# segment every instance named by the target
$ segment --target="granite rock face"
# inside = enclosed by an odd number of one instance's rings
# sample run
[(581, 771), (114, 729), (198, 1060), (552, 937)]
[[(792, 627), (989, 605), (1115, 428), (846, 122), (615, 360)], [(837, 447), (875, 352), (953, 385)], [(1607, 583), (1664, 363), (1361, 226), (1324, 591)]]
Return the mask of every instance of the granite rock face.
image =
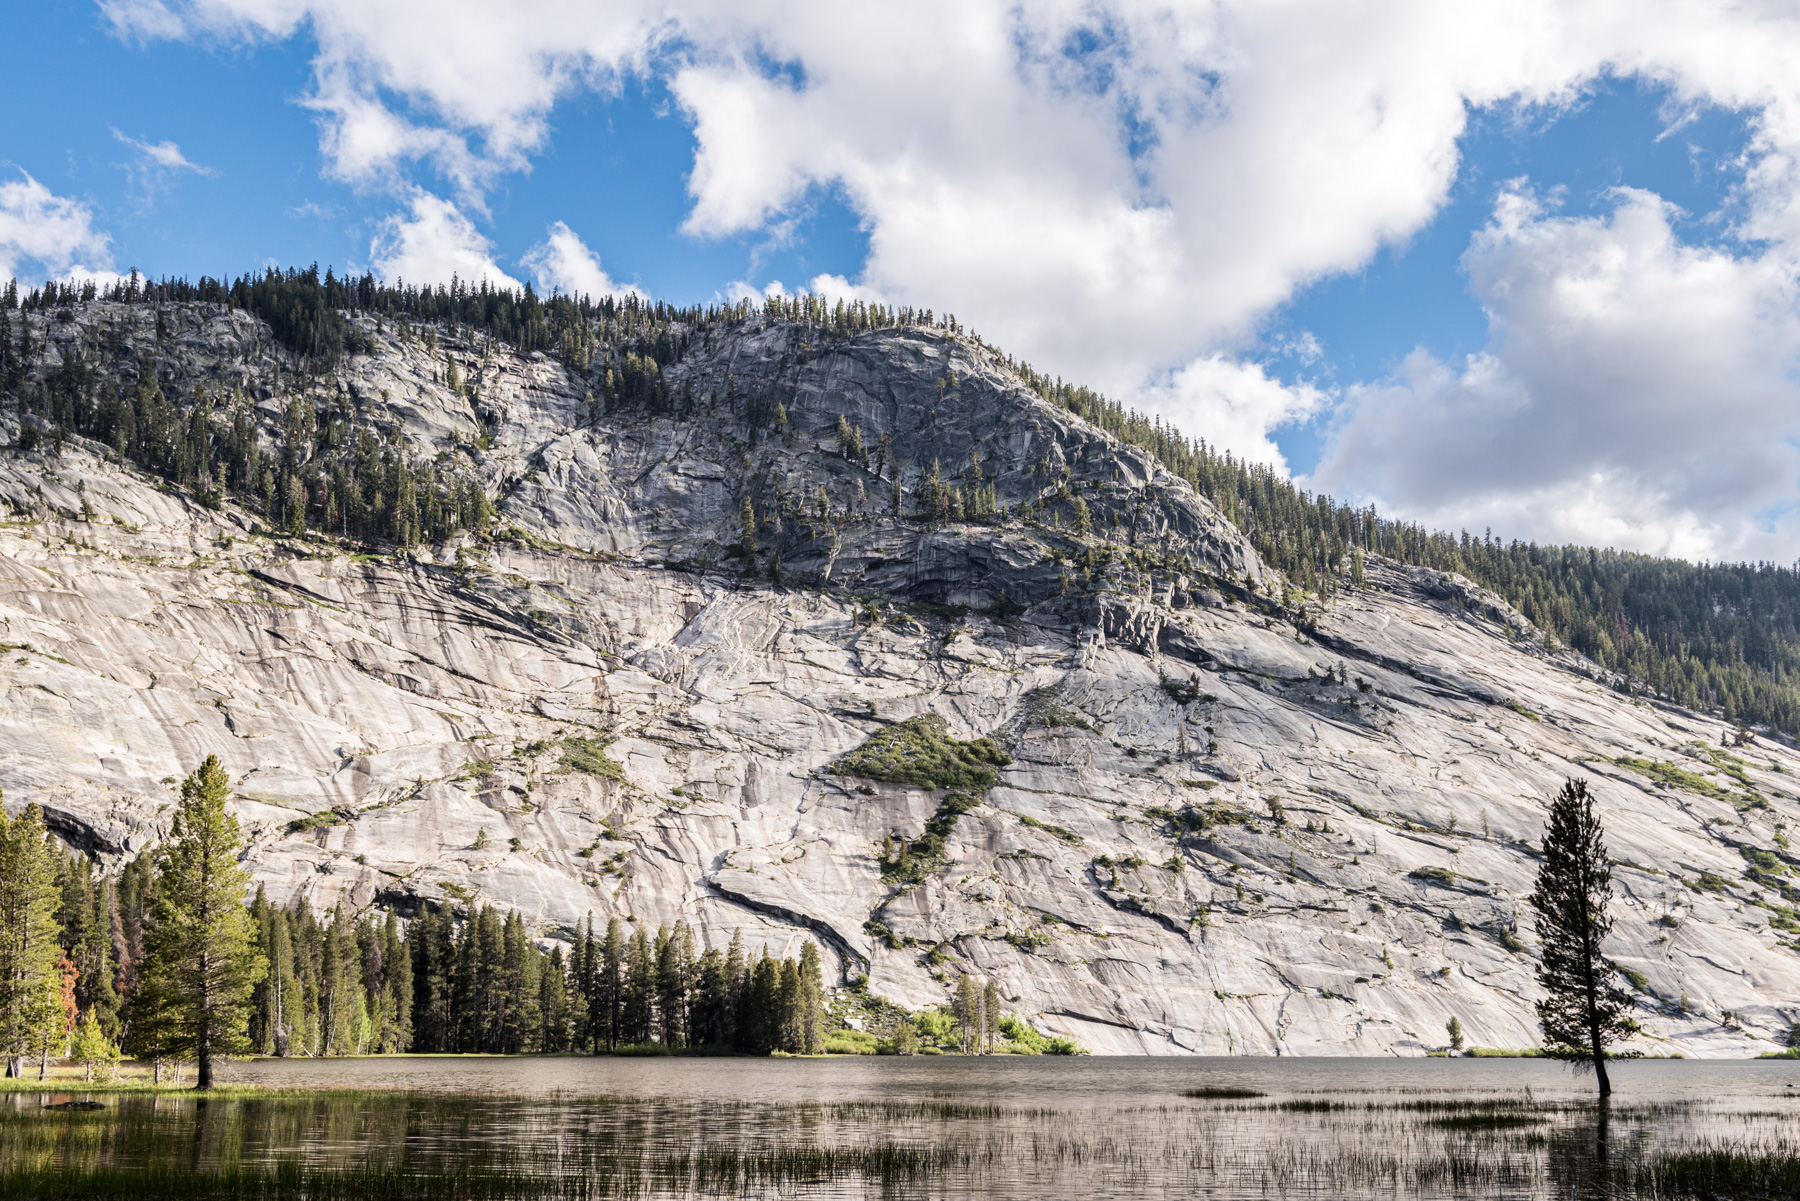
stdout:
[[(715, 946), (736, 932), (778, 954), (814, 937), (838, 975), (911, 1006), (940, 1002), (961, 969), (994, 977), (1012, 1007), (1043, 1028), (1109, 1053), (1416, 1054), (1442, 1046), (1453, 1014), (1476, 1046), (1535, 1045), (1531, 890), (1546, 798), (1570, 775), (1595, 785), (1616, 863), (1617, 923), (1607, 951), (1638, 992), (1645, 1052), (1742, 1056), (1777, 1047), (1800, 1012), (1800, 968), (1785, 902), (1800, 756), (1772, 738), (1727, 749), (1721, 720), (1625, 698), (1468, 581), (1370, 560), (1367, 584), (1300, 611), (1226, 518), (1146, 455), (1040, 399), (986, 346), (936, 330), (883, 330), (833, 342), (800, 325), (756, 319), (692, 336), (653, 406), (607, 411), (594, 375), (444, 330), (435, 349), (363, 321), (374, 351), (310, 376), (246, 313), (170, 306), (160, 341), (145, 310), (90, 305), (49, 329), (45, 371), (77, 354), (115, 384), (153, 360), (165, 392), (207, 384), (252, 398), (272, 428), (296, 394), (351, 407), (370, 430), (479, 475), (501, 515), (496, 536), (403, 552), (271, 535), (253, 513), (204, 505), (80, 440), (0, 454), (0, 782), (8, 808), (42, 803), (61, 837), (114, 865), (160, 838), (179, 777), (216, 751), (232, 773), (256, 877), (276, 899), (351, 906), (490, 903), (520, 910), (544, 938), (568, 937), (588, 915), (689, 922)], [(889, 723), (930, 712), (957, 738), (994, 737), (1013, 760), (949, 835), (942, 861), (909, 883), (881, 871), (889, 838), (916, 839), (945, 794), (835, 774), (832, 764)], [(918, 516), (934, 472), (980, 510)], [(756, 562), (742, 556), (748, 498)]]

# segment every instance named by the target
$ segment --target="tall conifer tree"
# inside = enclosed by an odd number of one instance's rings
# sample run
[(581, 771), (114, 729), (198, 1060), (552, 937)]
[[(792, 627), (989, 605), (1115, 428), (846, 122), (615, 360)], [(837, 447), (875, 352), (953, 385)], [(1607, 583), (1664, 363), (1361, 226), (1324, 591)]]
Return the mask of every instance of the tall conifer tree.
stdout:
[(0, 807), (0, 1053), (6, 1057), (6, 1076), (19, 1077), (25, 1056), (43, 1044), (43, 1034), (60, 1015), (56, 1001), (61, 983), (56, 864), (39, 807), (31, 804), (16, 818), (8, 819)]
[(601, 956), (596, 1019), (600, 1026), (606, 1047), (609, 1051), (615, 1048), (621, 1039), (622, 1012), (625, 999), (625, 974), (627, 950), (622, 924), (616, 916), (609, 919)]
[(243, 845), (236, 819), (226, 810), (230, 784), (217, 757), (211, 755), (183, 783), (168, 843), (159, 852), (146, 933), (146, 974), (160, 981), (173, 1008), (176, 1032), (197, 1063), (197, 1088), (211, 1088), (216, 1057), (249, 1052), (247, 1028), (253, 990), (267, 970), (246, 905), (249, 875), (237, 860)]
[(1603, 1100), (1612, 1093), (1605, 1062), (1607, 1046), (1627, 1035), (1631, 997), (1616, 983), (1614, 970), (1602, 954), (1602, 944), (1610, 929), (1611, 879), (1600, 820), (1584, 780), (1569, 780), (1553, 801), (1544, 843), (1544, 860), (1530, 902), (1536, 912), (1536, 930), (1543, 946), (1537, 976), (1547, 995), (1537, 1003), (1538, 1018), (1549, 1046), (1567, 1056), (1591, 1060)]

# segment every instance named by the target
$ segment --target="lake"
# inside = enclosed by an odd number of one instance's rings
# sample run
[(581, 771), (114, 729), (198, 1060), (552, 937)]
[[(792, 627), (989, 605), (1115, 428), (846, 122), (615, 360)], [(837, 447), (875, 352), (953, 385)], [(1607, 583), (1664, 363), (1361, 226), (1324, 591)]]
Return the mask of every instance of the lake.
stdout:
[(225, 1080), (307, 1092), (194, 1100), (184, 1096), (117, 1095), (91, 1113), (43, 1108), (65, 1095), (0, 1094), (0, 1195), (79, 1195), (82, 1185), (139, 1183), (144, 1195), (195, 1196), (239, 1189), (270, 1195), (554, 1196), (912, 1198), (1564, 1198), (1576, 1195), (1682, 1196), (1722, 1178), (1784, 1188), (1800, 1158), (1800, 1061), (1634, 1061), (1612, 1065), (1616, 1097), (1603, 1114), (1592, 1098), (1592, 1078), (1550, 1061), (1514, 1059), (839, 1058), (835, 1059), (394, 1057), (344, 1060), (260, 1060), (229, 1065)]

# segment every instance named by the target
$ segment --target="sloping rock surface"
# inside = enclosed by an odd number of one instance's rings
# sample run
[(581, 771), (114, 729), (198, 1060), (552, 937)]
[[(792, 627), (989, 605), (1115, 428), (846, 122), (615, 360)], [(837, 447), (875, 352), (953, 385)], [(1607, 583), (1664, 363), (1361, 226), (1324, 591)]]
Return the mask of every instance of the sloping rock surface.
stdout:
[[(778, 954), (814, 937), (847, 978), (913, 1007), (943, 1000), (958, 969), (983, 972), (1038, 1026), (1115, 1053), (1416, 1054), (1441, 1046), (1452, 1014), (1478, 1046), (1536, 1044), (1530, 892), (1546, 799), (1570, 775), (1596, 786), (1615, 858), (1617, 926), (1606, 950), (1634, 984), (1646, 1052), (1742, 1056), (1778, 1046), (1800, 1010), (1787, 832), (1800, 812), (1800, 756), (1770, 738), (1731, 748), (1721, 721), (1620, 696), (1467, 581), (1371, 561), (1366, 586), (1298, 610), (1229, 521), (1144, 454), (1039, 399), (985, 346), (935, 330), (886, 330), (831, 342), (800, 326), (755, 319), (702, 334), (665, 372), (666, 412), (602, 411), (591, 376), (445, 330), (435, 351), (364, 321), (374, 352), (307, 376), (250, 316), (201, 305), (166, 309), (160, 341), (146, 311), (91, 304), (51, 330), (47, 367), (78, 353), (116, 385), (154, 352), (163, 388), (229, 386), (277, 423), (293, 396), (330, 397), (418, 455), (450, 456), (480, 476), (502, 515), (496, 536), (376, 555), (326, 538), (275, 538), (252, 513), (204, 506), (84, 442), (0, 455), (0, 777), (8, 809), (40, 802), (63, 838), (115, 865), (161, 837), (178, 778), (216, 751), (232, 773), (256, 877), (276, 899), (352, 906), (491, 903), (520, 910), (545, 938), (567, 937), (588, 915), (689, 922), (714, 946), (738, 933)], [(938, 713), (953, 738), (995, 737), (1013, 761), (950, 835), (943, 861), (916, 883), (883, 878), (887, 840), (917, 838), (944, 794), (834, 774), (832, 764), (890, 722)], [(1003, 509), (967, 521), (916, 517), (932, 471)], [(757, 514), (755, 571), (739, 554), (745, 498)], [(839, 417), (867, 441), (860, 457), (839, 440)], [(447, 355), (470, 383), (445, 385)], [(1080, 497), (1092, 532), (1074, 531)]]

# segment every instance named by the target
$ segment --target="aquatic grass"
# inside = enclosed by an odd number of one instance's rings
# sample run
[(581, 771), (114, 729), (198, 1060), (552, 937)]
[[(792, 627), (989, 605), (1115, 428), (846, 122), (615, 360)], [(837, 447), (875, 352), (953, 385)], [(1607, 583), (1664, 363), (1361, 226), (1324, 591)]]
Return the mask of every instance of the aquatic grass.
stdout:
[[(1755, 1116), (1703, 1102), (1652, 1102), (1612, 1108), (1616, 1148), (1610, 1169), (1594, 1160), (1597, 1108), (1586, 1102), (1515, 1095), (1240, 1096), (1260, 1090), (1218, 1085), (1114, 1097), (1103, 1109), (1078, 1099), (1061, 1108), (1010, 1104), (1005, 1096), (954, 1088), (840, 1100), (630, 1097), (569, 1091), (552, 1096), (371, 1090), (265, 1092), (232, 1096), (120, 1095), (99, 1111), (42, 1110), (36, 1096), (0, 1096), (0, 1199), (90, 1197), (204, 1198), (250, 1195), (273, 1201), (373, 1196), (461, 1201), (555, 1201), (811, 1195), (970, 1198), (991, 1196), (1198, 1195), (1317, 1198), (1545, 1196), (1596, 1195), (1601, 1184), (1649, 1198), (1652, 1169), (1661, 1201), (1733, 1194), (1718, 1186), (1744, 1154), (1759, 1157), (1743, 1197), (1781, 1195), (1786, 1109), (1757, 1100)], [(1646, 1146), (1664, 1154), (1638, 1165)]]
[(1642, 1162), (1634, 1162), (1618, 1173), (1616, 1183), (1639, 1196), (1665, 1198), (1774, 1199), (1800, 1196), (1800, 1149), (1791, 1144), (1758, 1147), (1709, 1145), (1656, 1154)]
[(890, 1121), (927, 1119), (992, 1121), (1016, 1118), (1033, 1119), (1054, 1116), (1057, 1111), (1043, 1108), (1021, 1108), (992, 1104), (972, 1104), (943, 1100), (923, 1101), (858, 1101), (829, 1103), (819, 1107), (835, 1120), (862, 1120), (873, 1118)]
[(1438, 1117), (1430, 1120), (1430, 1124), (1439, 1128), (1458, 1130), (1489, 1130), (1537, 1126), (1549, 1120), (1547, 1116), (1521, 1113), (1479, 1112)]
[(580, 1201), (588, 1197), (633, 1195), (641, 1190), (608, 1187), (608, 1180), (481, 1171), (414, 1174), (399, 1171), (305, 1170), (290, 1162), (271, 1170), (247, 1169), (182, 1170), (165, 1167), (68, 1170), (48, 1168), (0, 1173), (0, 1198), (57, 1201), (63, 1199), (116, 1197), (200, 1201), (209, 1198), (257, 1197), (269, 1201), (362, 1201), (376, 1197), (402, 1201)]
[(1250, 1088), (1219, 1086), (1205, 1086), (1183, 1090), (1180, 1095), (1192, 1099), (1213, 1099), (1230, 1100), (1263, 1098), (1268, 1094)]

